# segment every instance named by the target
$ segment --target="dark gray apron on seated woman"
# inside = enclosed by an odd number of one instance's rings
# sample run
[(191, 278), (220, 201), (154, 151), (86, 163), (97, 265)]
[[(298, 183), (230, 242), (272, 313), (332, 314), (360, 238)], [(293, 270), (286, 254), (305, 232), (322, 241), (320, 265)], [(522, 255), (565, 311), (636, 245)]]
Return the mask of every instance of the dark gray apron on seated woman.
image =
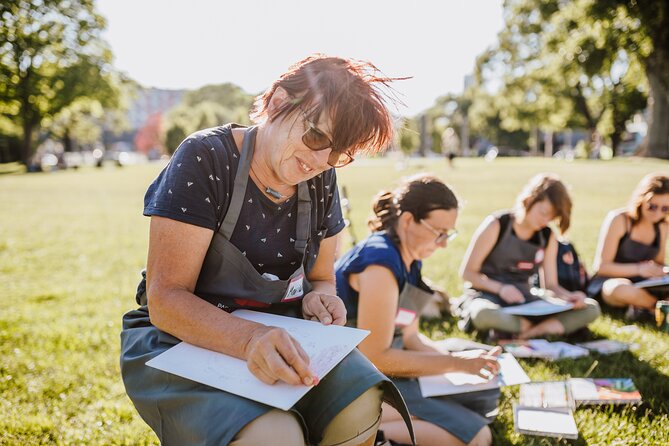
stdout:
[[(151, 325), (145, 294), (139, 297), (141, 307), (124, 315), (121, 337), (121, 370), (127, 393), (145, 422), (154, 430), (163, 445), (224, 445), (229, 443), (244, 426), (273, 408), (263, 404), (146, 366), (146, 362), (181, 341)], [(246, 132), (230, 205), (220, 229), (215, 233), (204, 261), (195, 293), (223, 310), (230, 311), (237, 308), (248, 308), (292, 316), (301, 315), (301, 298), (312, 289), (304, 269), (304, 255), (309, 234), (311, 204), (305, 182), (298, 185), (298, 208), (296, 248), (303, 256), (303, 262), (288, 280), (269, 280), (261, 276), (229, 239), (236, 224), (243, 203), (255, 141), (255, 127)], [(377, 385), (383, 385), (384, 399), (402, 414), (413, 439), (413, 432), (404, 402), (396, 388), (358, 350), (354, 350), (291, 409), (302, 422), (308, 444), (315, 444), (319, 442), (326, 427), (337, 414), (368, 389)], [(216, 138), (211, 138), (212, 144), (221, 144)]]
[[(391, 377), (392, 382), (396, 385), (402, 395), (411, 415), (438, 426), (452, 434), (467, 445), (482, 428), (493, 421), (500, 393), (499, 389), (493, 389), (476, 392), (427, 398), (422, 396), (419, 383), (417, 378), (401, 378)], [(395, 332), (392, 344), (393, 348), (404, 349), (402, 333), (402, 328), (413, 322), (405, 318), (404, 314), (415, 313), (417, 318), (425, 306), (432, 299), (432, 294), (420, 288), (409, 283), (408, 277), (399, 296), (398, 313)]]
[[(649, 245), (636, 241), (631, 238), (631, 223), (626, 215), (625, 217), (627, 224), (627, 230), (619, 242), (614, 261), (616, 263), (637, 263), (655, 259), (660, 249), (660, 241), (661, 237), (659, 224), (654, 225), (655, 235), (653, 242)], [(605, 281), (613, 278), (608, 276), (595, 275), (589, 284), (587, 290), (588, 295), (595, 298), (601, 298), (601, 290)], [(642, 276), (629, 277), (630, 282), (635, 283), (646, 279)]]

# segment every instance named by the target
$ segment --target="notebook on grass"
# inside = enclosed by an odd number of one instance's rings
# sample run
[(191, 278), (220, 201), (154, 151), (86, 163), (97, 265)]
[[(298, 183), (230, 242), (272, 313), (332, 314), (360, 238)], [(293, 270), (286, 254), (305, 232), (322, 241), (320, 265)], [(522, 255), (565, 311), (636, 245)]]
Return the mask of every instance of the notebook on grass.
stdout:
[(593, 379), (581, 378), (572, 378), (568, 380), (571, 392), (574, 400), (577, 405), (599, 404), (636, 404), (642, 401), (641, 395), (631, 378), (597, 378)]
[(520, 385), (519, 402), (513, 406), (515, 431), (523, 434), (573, 439), (578, 438), (578, 431), (573, 413), (574, 405), (569, 386), (563, 381), (553, 381), (549, 382), (534, 382)]
[(638, 348), (638, 344), (631, 344), (614, 340), (604, 339), (603, 340), (599, 340), (581, 343), (577, 343), (577, 345), (602, 354), (610, 354), (625, 351), (632, 349)]
[(564, 342), (550, 342), (544, 339), (531, 339), (524, 341), (501, 341), (499, 342), (503, 347), (506, 352), (510, 353), (517, 358), (534, 358), (552, 360), (567, 358), (575, 358), (589, 355), (589, 350), (585, 348)]

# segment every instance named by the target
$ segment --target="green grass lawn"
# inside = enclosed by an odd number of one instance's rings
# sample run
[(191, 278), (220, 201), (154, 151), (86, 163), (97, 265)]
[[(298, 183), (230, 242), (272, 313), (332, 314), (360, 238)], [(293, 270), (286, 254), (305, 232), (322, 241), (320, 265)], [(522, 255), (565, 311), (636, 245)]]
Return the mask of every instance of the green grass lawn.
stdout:
[[(139, 417), (124, 392), (118, 365), (120, 321), (123, 313), (135, 306), (134, 290), (146, 258), (148, 219), (142, 216), (143, 194), (161, 165), (145, 165), (121, 168), (87, 169), (46, 174), (0, 175), (0, 406), (0, 445), (58, 444), (105, 445), (120, 444), (157, 444), (157, 439)], [(456, 159), (456, 167), (450, 170), (443, 159), (416, 159), (405, 170), (397, 170), (394, 160), (361, 161), (341, 171), (339, 182), (349, 190), (354, 233), (361, 239), (367, 232), (365, 224), (373, 194), (404, 175), (429, 170), (450, 182), (464, 203), (457, 225), (461, 236), (426, 262), (425, 273), (455, 296), (463, 289), (456, 272), (473, 231), (489, 212), (511, 206), (521, 187), (535, 172), (556, 171), (571, 187), (575, 205), (570, 236), (588, 266), (592, 263), (600, 223), (608, 210), (625, 204), (634, 186), (645, 173), (660, 170), (669, 172), (669, 163), (656, 161), (566, 162), (538, 159), (498, 159), (491, 163), (478, 159)], [(633, 377), (645, 400), (640, 407), (579, 408), (575, 413), (581, 436), (574, 444), (603, 444), (634, 445), (669, 444), (669, 336), (646, 324), (631, 332), (623, 328), (627, 323), (617, 314), (607, 314), (591, 325), (592, 336), (638, 343), (640, 348), (632, 352), (553, 362), (521, 362), (532, 379), (557, 379), (569, 376)], [(518, 388), (506, 388), (501, 401), (501, 415), (492, 426), (497, 444), (554, 444), (560, 442), (514, 434), (511, 407)], [(462, 335), (451, 318), (423, 323), (423, 329), (435, 338)], [(343, 244), (349, 245), (349, 235), (344, 233)]]

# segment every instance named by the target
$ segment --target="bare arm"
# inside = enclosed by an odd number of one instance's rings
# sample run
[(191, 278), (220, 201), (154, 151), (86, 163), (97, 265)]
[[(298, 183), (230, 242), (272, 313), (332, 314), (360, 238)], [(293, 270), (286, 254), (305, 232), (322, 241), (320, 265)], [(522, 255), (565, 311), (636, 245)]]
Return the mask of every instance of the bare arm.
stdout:
[(660, 241), (659, 250), (658, 254), (654, 260), (657, 264), (661, 265), (665, 265), (666, 246), (667, 236), (669, 232), (669, 223), (665, 222), (660, 224)]
[(282, 330), (238, 318), (219, 309), (194, 295), (194, 290), (204, 258), (214, 231), (162, 217), (151, 216), (149, 248), (147, 267), (147, 290), (148, 304), (152, 323), (158, 328), (186, 342), (246, 360), (252, 373), (265, 382), (272, 383), (279, 379), (292, 384), (309, 381), (313, 376), (308, 369), (308, 358), (299, 345)]
[(614, 261), (616, 253), (618, 249), (620, 240), (624, 235), (626, 231), (626, 218), (624, 214), (619, 211), (612, 211), (607, 216), (602, 226), (599, 237), (598, 244), (593, 267), (597, 274), (609, 277), (632, 277), (640, 275), (639, 269), (641, 264), (635, 263), (618, 263)]
[[(486, 365), (492, 370), (497, 370), (498, 366), (494, 356), (482, 355), (482, 357), (466, 360), (428, 349), (417, 351), (391, 348), (394, 330), (394, 323), (397, 310), (397, 297), (399, 293), (396, 280), (391, 271), (382, 266), (372, 265), (360, 273), (352, 276), (351, 283), (360, 293), (358, 308), (358, 328), (370, 330), (371, 334), (359, 345), (360, 350), (385, 374), (401, 377), (413, 377), (443, 373), (457, 370), (478, 373)], [(417, 328), (416, 321), (412, 327)]]

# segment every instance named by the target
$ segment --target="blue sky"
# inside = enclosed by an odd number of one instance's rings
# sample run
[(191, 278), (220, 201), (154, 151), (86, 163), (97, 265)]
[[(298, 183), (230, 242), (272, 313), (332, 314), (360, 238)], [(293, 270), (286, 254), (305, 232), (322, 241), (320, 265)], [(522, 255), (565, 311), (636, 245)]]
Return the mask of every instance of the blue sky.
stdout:
[(108, 19), (108, 28), (104, 35), (114, 51), (116, 66), (143, 85), (164, 88), (197, 88), (211, 83), (233, 82), (251, 94), (260, 92), (292, 63), (311, 53), (318, 52), (372, 61), (388, 76), (414, 76), (411, 80), (396, 83), (395, 88), (406, 105), (398, 110), (402, 114), (413, 115), (430, 106), (439, 95), (462, 90), (465, 75), (473, 70), (476, 56), (497, 41), (496, 36), (503, 24), (501, 0), (384, 1), (370, 0), (341, 0), (329, 2), (314, 0), (246, 0), (234, 2), (219, 0), (97, 0), (98, 10)]

